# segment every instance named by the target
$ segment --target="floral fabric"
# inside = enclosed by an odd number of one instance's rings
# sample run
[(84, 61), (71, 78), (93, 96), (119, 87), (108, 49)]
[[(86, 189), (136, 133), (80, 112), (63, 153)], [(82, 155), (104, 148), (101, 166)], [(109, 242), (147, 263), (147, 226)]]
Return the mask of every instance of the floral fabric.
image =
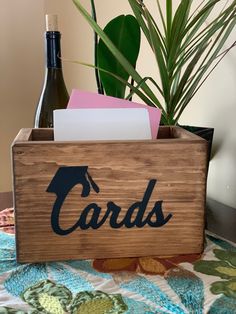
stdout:
[(199, 314), (203, 313), (216, 314), (236, 314), (236, 249), (235, 245), (211, 235), (207, 234), (205, 252), (201, 255), (166, 256), (116, 259), (70, 261), (35, 264), (17, 264), (15, 256), (15, 236), (3, 228), (4, 222), (14, 228), (13, 216), (9, 210), (1, 216), (0, 221), (2, 228), (0, 232), (0, 314), (7, 313), (30, 314), (93, 314), (117, 314), (121, 313), (148, 314), (155, 313), (172, 314)]
[(14, 212), (13, 208), (7, 208), (2, 211), (0, 211), (0, 231), (6, 232), (7, 233), (14, 234)]

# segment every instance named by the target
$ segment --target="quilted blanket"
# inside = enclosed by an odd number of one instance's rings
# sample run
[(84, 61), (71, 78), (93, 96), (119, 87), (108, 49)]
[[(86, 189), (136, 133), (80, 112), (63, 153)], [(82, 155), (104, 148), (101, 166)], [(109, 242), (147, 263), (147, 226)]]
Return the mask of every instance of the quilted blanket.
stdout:
[(15, 253), (14, 214), (12, 209), (7, 209), (0, 213), (0, 313), (15, 313), (22, 314), (27, 313), (64, 314), (69, 313), (88, 314), (134, 313), (134, 314), (169, 313), (180, 314), (189, 313), (231, 314), (236, 313), (236, 247), (233, 243), (223, 240), (212, 234), (206, 233), (205, 251), (202, 255), (159, 256), (153, 257), (93, 260), (83, 260), (45, 263), (37, 264), (17, 264)]

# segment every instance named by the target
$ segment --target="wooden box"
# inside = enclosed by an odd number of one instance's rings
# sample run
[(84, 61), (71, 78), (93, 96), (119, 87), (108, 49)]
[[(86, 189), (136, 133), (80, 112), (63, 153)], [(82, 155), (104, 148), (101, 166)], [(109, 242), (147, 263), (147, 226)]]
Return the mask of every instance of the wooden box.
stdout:
[(12, 150), (14, 185), (14, 203), (16, 218), (17, 261), (22, 262), (36, 262), (75, 259), (109, 258), (200, 253), (203, 249), (207, 146), (206, 141), (178, 127), (161, 127), (157, 140), (132, 141), (66, 142), (53, 142), (53, 129), (22, 129), (13, 143)]

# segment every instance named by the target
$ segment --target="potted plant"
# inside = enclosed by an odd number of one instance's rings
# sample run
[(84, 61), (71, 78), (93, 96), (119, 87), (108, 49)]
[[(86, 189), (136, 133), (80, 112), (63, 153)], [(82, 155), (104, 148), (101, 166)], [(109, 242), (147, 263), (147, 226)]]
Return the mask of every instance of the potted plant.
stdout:
[[(111, 62), (115, 60), (126, 73), (127, 79), (119, 75), (115, 70), (110, 67), (106, 68), (105, 64), (102, 59), (102, 53), (97, 63), (99, 71), (98, 74), (101, 83), (106, 85), (106, 80), (102, 74), (109, 75), (116, 81), (126, 85), (129, 89), (125, 96), (128, 100), (135, 92), (147, 105), (159, 107), (162, 111), (162, 124), (171, 125), (176, 125), (184, 110), (217, 65), (227, 53), (236, 43), (232, 44), (228, 49), (224, 49), (225, 44), (236, 23), (236, 0), (224, 2), (224, 7), (221, 0), (200, 1), (197, 5), (193, 0), (180, 0), (175, 12), (173, 9), (172, 0), (166, 0), (164, 10), (161, 6), (161, 1), (157, 0), (157, 12), (159, 15), (159, 21), (155, 19), (145, 4), (145, 1), (137, 0), (128, 0), (133, 13), (139, 27), (146, 38), (155, 57), (156, 61), (157, 70), (160, 76), (160, 85), (153, 77), (143, 77), (135, 68), (136, 61), (132, 63), (128, 58), (129, 50), (125, 53), (114, 43), (108, 33), (105, 28), (103, 31), (94, 18), (85, 9), (79, 0), (72, 0), (80, 12), (85, 18), (102, 41), (102, 50), (105, 46), (109, 50)], [(218, 5), (222, 5), (221, 10), (219, 10)], [(131, 83), (128, 78), (132, 79)]]

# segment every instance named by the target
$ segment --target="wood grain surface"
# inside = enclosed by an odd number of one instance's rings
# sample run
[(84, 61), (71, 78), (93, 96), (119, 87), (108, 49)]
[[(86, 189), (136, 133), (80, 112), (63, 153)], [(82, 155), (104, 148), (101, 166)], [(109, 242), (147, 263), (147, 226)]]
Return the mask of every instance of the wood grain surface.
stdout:
[[(14, 142), (12, 148), (14, 183), (14, 203), (16, 218), (17, 257), (19, 262), (35, 262), (76, 259), (126, 257), (199, 253), (203, 250), (204, 216), (205, 204), (207, 143), (200, 138), (178, 127), (161, 127), (158, 140), (134, 141), (60, 142), (53, 141), (53, 131), (49, 129), (22, 130)], [(164, 217), (171, 213), (172, 217), (166, 224), (158, 228), (153, 228), (149, 226), (128, 228), (124, 226), (118, 229), (111, 228), (108, 218), (100, 228), (83, 230), (79, 228), (65, 236), (58, 235), (52, 230), (51, 221), (52, 208), (56, 199), (56, 194), (45, 192), (59, 167), (88, 166), (89, 173), (100, 190), (97, 194), (92, 188), (89, 197), (81, 197), (82, 188), (80, 184), (74, 186), (68, 195), (61, 209), (60, 225), (66, 229), (75, 224), (84, 208), (91, 203), (96, 203), (101, 209), (101, 217), (105, 214), (108, 202), (113, 202), (122, 208), (119, 218), (119, 222), (123, 219), (129, 207), (134, 203), (142, 200), (145, 191), (150, 180), (157, 180), (145, 213), (147, 215), (158, 201), (163, 201), (162, 206)]]

